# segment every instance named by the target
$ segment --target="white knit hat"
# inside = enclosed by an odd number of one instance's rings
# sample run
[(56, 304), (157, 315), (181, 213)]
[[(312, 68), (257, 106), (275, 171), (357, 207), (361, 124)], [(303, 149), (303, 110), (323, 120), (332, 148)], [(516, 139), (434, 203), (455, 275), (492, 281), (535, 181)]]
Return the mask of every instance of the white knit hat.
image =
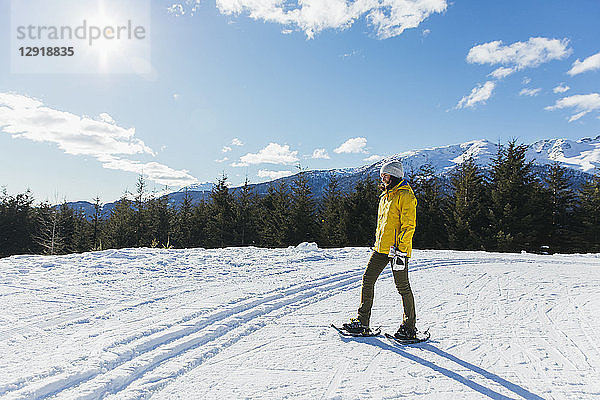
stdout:
[(386, 173), (392, 176), (402, 179), (404, 175), (402, 163), (398, 161), (391, 161), (384, 163), (381, 167), (380, 171), (380, 175), (384, 173)]

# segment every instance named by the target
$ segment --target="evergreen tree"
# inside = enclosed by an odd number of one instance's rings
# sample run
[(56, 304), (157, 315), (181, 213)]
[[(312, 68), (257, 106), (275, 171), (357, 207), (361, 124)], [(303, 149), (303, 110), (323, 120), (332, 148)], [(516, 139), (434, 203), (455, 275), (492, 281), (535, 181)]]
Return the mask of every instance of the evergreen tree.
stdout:
[(192, 211), (190, 232), (191, 234), (191, 242), (194, 247), (207, 247), (208, 243), (207, 234), (207, 229), (210, 210), (209, 204), (202, 200), (193, 206)]
[(136, 194), (134, 202), (134, 242), (136, 247), (145, 246), (150, 246), (152, 238), (147, 236), (149, 233), (145, 200), (146, 200), (146, 190), (147, 184), (142, 174), (140, 174), (136, 183)]
[(74, 227), (72, 243), (72, 251), (79, 253), (89, 251), (93, 249), (93, 228), (92, 224), (86, 217), (85, 212), (81, 209), (74, 211)]
[(170, 240), (171, 220), (172, 218), (171, 211), (168, 204), (169, 202), (169, 195), (165, 195), (157, 198), (153, 196), (146, 202), (145, 209), (146, 221), (148, 233), (145, 236), (149, 238), (153, 247), (171, 245)]
[(550, 247), (554, 251), (568, 251), (574, 249), (573, 237), (573, 232), (575, 194), (571, 189), (569, 180), (567, 174), (567, 169), (558, 163), (554, 163), (550, 167), (549, 173), (544, 180), (546, 184), (546, 203), (544, 208), (549, 215), (548, 222), (548, 229), (544, 229), (545, 234), (545, 239), (548, 239)]
[(208, 240), (211, 247), (223, 247), (234, 244), (235, 216), (235, 205), (234, 198), (227, 186), (227, 177), (224, 173), (211, 192), (211, 202), (209, 206), (210, 211), (207, 226), (208, 230), (207, 235)]
[(40, 250), (33, 240), (36, 228), (36, 214), (35, 210), (32, 206), (34, 199), (29, 189), (24, 193), (13, 196), (8, 195), (4, 187), (0, 193), (0, 257), (10, 256), (16, 254), (35, 253)]
[(325, 191), (320, 210), (320, 235), (319, 246), (324, 247), (342, 247), (347, 245), (348, 240), (346, 232), (348, 213), (342, 192), (339, 187), (339, 181), (335, 176), (331, 176), (329, 182), (328, 186)]
[(235, 231), (234, 244), (243, 246), (253, 244), (257, 244), (258, 240), (256, 214), (256, 207), (258, 200), (256, 196), (252, 191), (249, 186), (248, 178), (246, 178), (244, 185), (240, 190), (239, 194), (235, 200), (235, 209), (236, 213), (235, 218)]
[(544, 219), (544, 210), (539, 199), (542, 195), (541, 185), (536, 180), (532, 172), (532, 162), (525, 162), (525, 154), (527, 147), (523, 145), (517, 145), (515, 140), (511, 140), (506, 147), (500, 145), (497, 156), (493, 161), (491, 184), (491, 210), (490, 217), (495, 235), (495, 247), (502, 251), (538, 250), (540, 244), (539, 239), (541, 227)]
[(119, 248), (134, 247), (137, 245), (136, 238), (135, 214), (132, 206), (132, 202), (124, 195), (115, 205), (111, 212), (106, 225), (107, 240), (107, 248)]
[(259, 214), (262, 225), (258, 227), (260, 244), (265, 247), (283, 247), (291, 244), (290, 214), (291, 202), (291, 198), (288, 187), (284, 181), (280, 181), (277, 185), (270, 185), (267, 190), (267, 194), (260, 200)]
[(433, 167), (429, 164), (424, 164), (419, 170), (412, 185), (417, 201), (417, 227), (413, 238), (414, 246), (420, 248), (426, 248), (443, 249), (448, 247), (448, 232), (447, 225), (448, 202), (442, 191), (442, 182), (434, 173)]
[(292, 195), (290, 211), (291, 244), (296, 245), (303, 242), (311, 242), (316, 240), (318, 228), (316, 210), (316, 206), (306, 173), (302, 172), (297, 174), (292, 183)]
[(75, 239), (76, 219), (74, 210), (64, 201), (58, 208), (58, 235), (63, 239), (63, 248), (61, 252), (55, 254), (67, 254), (75, 251)]
[(175, 215), (175, 223), (173, 229), (173, 243), (175, 247), (182, 248), (189, 248), (194, 246), (192, 233), (193, 225), (193, 214), (194, 208), (192, 202), (192, 197), (186, 189), (180, 206)]
[(486, 238), (489, 223), (488, 218), (489, 197), (484, 176), (472, 158), (468, 158), (454, 170), (451, 176), (452, 197), (449, 202), (449, 215), (448, 234), (449, 246), (454, 249), (465, 250), (484, 250), (488, 245)]
[(596, 172), (593, 177), (585, 182), (581, 190), (579, 198), (580, 218), (582, 225), (582, 230), (581, 243), (578, 244), (583, 251), (594, 252), (600, 252), (600, 172)]
[(376, 182), (372, 179), (368, 177), (358, 181), (352, 193), (348, 196), (344, 197), (344, 205), (347, 212), (346, 227), (345, 231), (348, 239), (348, 246), (372, 246), (374, 242), (374, 237), (377, 224), (377, 214), (380, 190), (379, 190)]

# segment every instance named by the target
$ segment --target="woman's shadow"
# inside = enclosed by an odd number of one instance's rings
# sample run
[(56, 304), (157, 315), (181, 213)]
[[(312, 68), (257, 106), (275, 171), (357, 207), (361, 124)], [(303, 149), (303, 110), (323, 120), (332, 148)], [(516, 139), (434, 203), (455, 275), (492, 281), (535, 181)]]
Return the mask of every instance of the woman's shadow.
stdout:
[[(379, 348), (393, 352), (410, 360), (429, 368), (461, 383), (480, 393), (493, 399), (508, 400), (512, 399), (474, 381), (446, 368), (439, 366), (432, 362), (403, 350), (405, 346), (388, 343), (385, 339), (358, 339), (366, 344), (370, 344)], [(527, 400), (543, 400), (543, 398), (521, 387), (477, 366), (463, 360), (436, 347), (431, 342), (409, 345), (436, 354), (472, 371), (477, 373), (485, 378), (497, 383), (516, 394)], [(346, 340), (358, 340), (356, 339), (345, 339)]]

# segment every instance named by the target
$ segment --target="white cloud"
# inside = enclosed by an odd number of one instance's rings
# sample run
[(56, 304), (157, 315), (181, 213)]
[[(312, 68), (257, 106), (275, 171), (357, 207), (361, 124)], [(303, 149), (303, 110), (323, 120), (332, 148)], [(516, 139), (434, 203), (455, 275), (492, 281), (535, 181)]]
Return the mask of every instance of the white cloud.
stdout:
[(376, 162), (381, 160), (385, 157), (384, 156), (376, 155), (372, 155), (364, 159), (363, 160), (363, 161), (370, 162)]
[(406, 29), (418, 27), (420, 23), (434, 13), (441, 13), (447, 9), (447, 0), (357, 0), (353, 1), (343, 0), (303, 0), (292, 3), (279, 0), (217, 0), (216, 4), (220, 12), (227, 15), (248, 14), (252, 19), (284, 25), (287, 29), (292, 28), (303, 30), (308, 38), (313, 38), (318, 33), (326, 29), (348, 29), (358, 19), (364, 17), (366, 21), (374, 27), (378, 38), (385, 39), (399, 35)]
[(97, 120), (85, 116), (81, 117), (74, 114), (45, 107), (42, 102), (32, 98), (16, 94), (0, 93), (0, 129), (16, 138), (25, 138), (33, 141), (54, 143), (67, 154), (96, 156), (110, 154), (156, 154), (141, 140), (135, 137), (135, 128), (124, 128), (117, 125), (110, 115), (102, 113)]
[(424, 29), (422, 32), (422, 36), (425, 37), (426, 37), (431, 33), (430, 29)]
[(116, 121), (107, 113), (100, 113), (99, 116), (99, 120), (106, 123), (115, 125), (116, 123)]
[(235, 138), (233, 139), (232, 140), (231, 145), (238, 146), (243, 146), (243, 144), (239, 138)]
[(491, 96), (496, 85), (496, 83), (492, 81), (488, 81), (481, 85), (481, 84), (472, 89), (471, 93), (467, 96), (464, 96), (458, 103), (456, 107), (457, 109), (461, 109), (467, 107), (471, 108), (480, 103), (485, 103)]
[(533, 97), (539, 95), (540, 91), (541, 93), (541, 88), (534, 88), (536, 89), (528, 88), (523, 88), (518, 95), (525, 96), (523, 95)]
[[(466, 60), (470, 63), (495, 65), (502, 64), (488, 75), (498, 80), (504, 78), (522, 69), (537, 67), (542, 64), (550, 61), (566, 58), (571, 52), (568, 39), (551, 39), (540, 37), (533, 37), (524, 42), (517, 42), (505, 46), (502, 41), (494, 41), (474, 46), (469, 50)], [(498, 82), (488, 81), (484, 84), (476, 86), (469, 95), (465, 96), (460, 100), (455, 108), (459, 109), (467, 107), (473, 107), (479, 103), (483, 103), (490, 98)], [(542, 89), (532, 89), (526, 88), (520, 91), (520, 95), (537, 96)], [(532, 80), (526, 76), (523, 80), (523, 85), (528, 85)]]
[(588, 71), (600, 69), (600, 53), (591, 56), (581, 61), (578, 59), (574, 62), (571, 69), (567, 73), (572, 76)]
[(176, 17), (180, 17), (186, 14), (186, 10), (190, 10), (190, 15), (194, 15), (200, 5), (200, 0), (184, 0), (183, 3), (175, 3), (166, 9), (168, 13)]
[(330, 159), (330, 157), (325, 149), (315, 149), (312, 154), (311, 158), (316, 159)]
[(121, 158), (108, 155), (103, 155), (98, 158), (104, 168), (119, 170), (138, 174), (142, 174), (150, 180), (162, 185), (175, 186), (186, 186), (200, 182), (196, 178), (190, 175), (187, 170), (176, 170), (162, 164), (155, 162), (151, 162), (143, 163), (138, 161)]
[(232, 148), (228, 146), (224, 146), (221, 151), (224, 153), (232, 151)]
[(134, 137), (136, 129), (120, 127), (108, 113), (101, 113), (97, 119), (77, 115), (47, 107), (39, 100), (26, 96), (9, 93), (0, 93), (0, 130), (11, 135), (15, 138), (22, 138), (38, 142), (54, 143), (67, 154), (89, 156), (96, 158), (106, 168), (138, 173), (142, 173), (155, 182), (174, 186), (195, 183), (196, 179), (183, 170), (178, 171), (156, 162), (143, 163), (122, 158), (116, 155), (128, 155), (145, 154), (155, 156), (155, 152), (141, 140)]
[(499, 80), (508, 76), (515, 72), (516, 72), (516, 68), (512, 67), (499, 67), (491, 73), (489, 75)]
[(503, 45), (502, 41), (494, 41), (475, 46), (471, 48), (467, 56), (467, 61), (471, 63), (497, 65), (498, 64), (509, 65), (519, 70), (528, 67), (536, 67), (543, 63), (558, 59), (562, 59), (568, 56), (572, 50), (568, 48), (569, 42), (567, 39), (551, 39), (540, 37), (532, 37), (526, 42), (516, 42), (510, 45)]
[(168, 6), (167, 11), (170, 15), (177, 17), (181, 16), (185, 14), (185, 12), (184, 8), (182, 4), (174, 3), (176, 4), (172, 4), (169, 8)]
[(341, 57), (345, 59), (356, 56), (360, 54), (360, 51), (356, 50), (351, 50), (350, 52), (346, 53), (344, 53)]
[(176, 93), (174, 94), (173, 95), (173, 99), (175, 100), (179, 100), (181, 96), (180, 94)]
[(254, 155), (254, 153), (249, 153), (241, 157), (240, 158), (241, 163), (234, 163), (232, 166), (238, 167), (264, 163), (279, 164), (294, 164), (299, 160), (297, 156), (298, 151), (291, 151), (289, 145), (280, 145), (276, 143), (271, 143)]
[(546, 107), (545, 109), (550, 111), (558, 109), (573, 108), (576, 113), (570, 117), (569, 122), (572, 122), (579, 119), (588, 113), (593, 111), (600, 110), (600, 94), (595, 93), (584, 95), (576, 95), (565, 97), (556, 101), (555, 105)]
[(570, 89), (570, 87), (565, 85), (563, 84), (565, 83), (562, 83), (554, 88), (553, 87), (553, 92), (556, 93), (564, 93)]
[(365, 147), (367, 143), (367, 139), (363, 137), (358, 137), (354, 138), (349, 139), (337, 148), (333, 150), (336, 154), (345, 153), (366, 153)]
[(277, 179), (288, 176), (292, 175), (294, 173), (291, 171), (274, 171), (262, 169), (258, 171), (257, 175), (262, 178)]
[(569, 122), (571, 122), (575, 121), (579, 119), (588, 113), (588, 111), (583, 111), (573, 115), (569, 118)]
[(221, 163), (222, 163), (229, 160), (229, 158), (227, 157), (223, 157), (225, 158), (215, 160), (216, 162)]

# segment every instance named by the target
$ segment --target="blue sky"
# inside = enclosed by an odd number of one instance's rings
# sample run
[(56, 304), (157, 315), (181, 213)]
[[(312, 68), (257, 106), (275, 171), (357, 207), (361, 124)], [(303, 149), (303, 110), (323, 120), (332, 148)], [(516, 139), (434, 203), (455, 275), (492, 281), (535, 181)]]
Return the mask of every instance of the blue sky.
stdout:
[[(0, 36), (0, 182), (12, 194), (30, 188), (38, 200), (90, 200), (98, 194), (103, 202), (114, 201), (127, 190), (134, 191), (138, 173), (143, 172), (153, 190), (176, 190), (182, 185), (216, 180), (223, 172), (235, 186), (247, 177), (252, 184), (297, 171), (297, 167), (312, 169), (352, 167), (372, 163), (380, 157), (411, 150), (481, 139), (504, 142), (514, 137), (526, 144), (544, 138), (578, 139), (600, 135), (600, 46), (597, 33), (600, 1), (508, 1), (498, 2), (423, 0), (305, 1), (304, 8), (295, 1), (152, 1), (151, 6), (151, 72), (140, 74), (91, 73), (85, 74), (11, 73), (11, 30)], [(0, 23), (10, 27), (11, 1), (0, 1)]]

